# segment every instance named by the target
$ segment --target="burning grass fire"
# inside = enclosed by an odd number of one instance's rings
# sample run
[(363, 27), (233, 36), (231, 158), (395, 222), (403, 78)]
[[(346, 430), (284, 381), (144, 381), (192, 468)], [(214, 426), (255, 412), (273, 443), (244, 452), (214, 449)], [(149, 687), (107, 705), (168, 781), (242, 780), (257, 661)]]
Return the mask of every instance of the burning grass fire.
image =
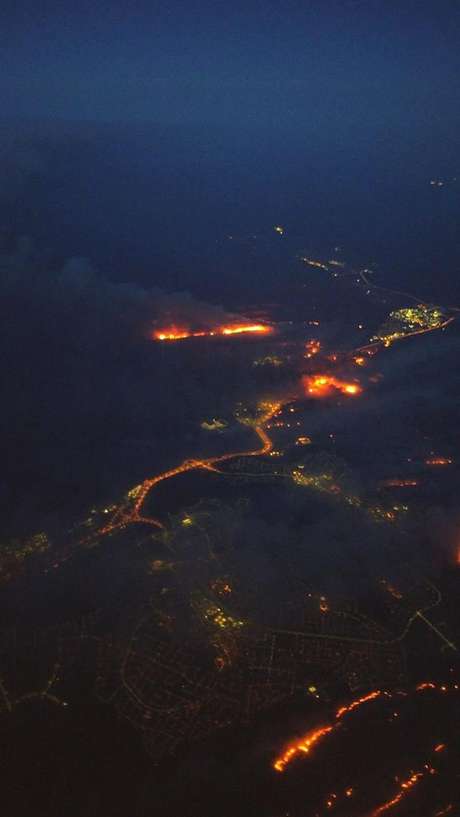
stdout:
[(158, 341), (175, 341), (192, 338), (204, 337), (227, 336), (245, 334), (269, 334), (273, 332), (273, 328), (265, 324), (232, 324), (228, 325), (218, 326), (211, 330), (199, 331), (192, 331), (186, 328), (182, 328), (172, 325), (161, 330), (155, 330), (151, 338)]
[(302, 738), (289, 746), (273, 763), (273, 769), (279, 772), (283, 772), (288, 764), (295, 758), (298, 753), (308, 754), (315, 745), (325, 736), (338, 728), (343, 717), (363, 705), (380, 697), (384, 694), (381, 690), (377, 690), (361, 697), (338, 709), (335, 715), (336, 721), (332, 724), (326, 724), (311, 731)]
[(343, 394), (352, 396), (361, 394), (363, 390), (359, 383), (355, 382), (347, 382), (331, 375), (314, 374), (316, 375), (304, 375), (302, 379), (305, 391), (309, 395), (320, 397), (330, 396), (335, 389)]

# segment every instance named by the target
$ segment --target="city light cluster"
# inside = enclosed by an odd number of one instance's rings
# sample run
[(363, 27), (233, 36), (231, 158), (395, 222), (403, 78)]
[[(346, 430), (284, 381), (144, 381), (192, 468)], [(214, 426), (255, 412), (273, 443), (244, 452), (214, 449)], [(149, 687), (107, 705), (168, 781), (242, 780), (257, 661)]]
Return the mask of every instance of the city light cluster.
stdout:
[(415, 307), (403, 308), (391, 312), (386, 322), (370, 340), (374, 342), (380, 342), (386, 347), (390, 346), (393, 342), (404, 338), (413, 334), (419, 334), (442, 328), (448, 324), (453, 319), (450, 318), (437, 307), (431, 306), (424, 304), (420, 304)]

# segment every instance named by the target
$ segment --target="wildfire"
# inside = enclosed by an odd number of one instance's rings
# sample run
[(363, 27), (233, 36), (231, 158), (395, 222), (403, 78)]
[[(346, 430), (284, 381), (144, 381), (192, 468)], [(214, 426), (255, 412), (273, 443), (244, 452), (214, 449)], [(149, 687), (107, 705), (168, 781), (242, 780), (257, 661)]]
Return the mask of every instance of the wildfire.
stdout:
[(300, 753), (308, 754), (311, 750), (323, 737), (337, 729), (340, 725), (340, 720), (345, 716), (362, 705), (383, 695), (379, 689), (353, 701), (349, 704), (340, 708), (336, 713), (336, 722), (333, 724), (327, 724), (309, 732), (302, 738), (288, 747), (283, 754), (276, 759), (273, 764), (273, 768), (279, 772), (283, 772), (286, 766)]
[[(400, 803), (402, 799), (406, 797), (409, 792), (418, 784), (420, 780), (428, 774), (436, 774), (436, 769), (427, 763), (425, 763), (422, 770), (411, 773), (410, 777), (400, 783), (400, 787), (398, 792), (393, 798), (379, 806), (371, 812), (370, 817), (378, 817)], [(447, 747), (443, 744), (439, 744), (438, 746), (434, 747), (433, 752), (438, 753), (442, 751)]]
[(327, 734), (334, 730), (334, 726), (324, 726), (310, 732), (292, 746), (290, 747), (274, 762), (273, 767), (277, 772), (283, 772), (286, 766), (293, 758), (299, 752), (306, 754)]
[(453, 691), (458, 692), (460, 689), (460, 685), (457, 683), (449, 685), (443, 684), (436, 684), (432, 682), (424, 682), (416, 685), (416, 692), (428, 690), (435, 690), (442, 693), (452, 692)]
[(303, 382), (307, 393), (319, 397), (327, 396), (331, 394), (332, 390), (337, 390), (346, 395), (359, 395), (362, 391), (362, 387), (356, 382), (347, 382), (330, 375), (307, 375), (303, 377)]
[(265, 324), (234, 324), (215, 327), (213, 330), (201, 331), (190, 331), (184, 328), (180, 328), (173, 326), (153, 332), (153, 339), (159, 341), (174, 341), (192, 338), (222, 336), (227, 336), (236, 334), (251, 333), (268, 334), (272, 332), (272, 327)]
[(349, 713), (363, 704), (376, 699), (380, 697), (383, 693), (379, 690), (371, 692), (367, 695), (357, 699), (349, 704), (338, 709), (336, 713), (336, 718), (339, 719), (343, 717), (344, 715)]
[(377, 817), (381, 814), (396, 806), (419, 781), (424, 776), (424, 772), (419, 771), (414, 773), (406, 780), (400, 784), (400, 791), (390, 800), (373, 810), (370, 817)]

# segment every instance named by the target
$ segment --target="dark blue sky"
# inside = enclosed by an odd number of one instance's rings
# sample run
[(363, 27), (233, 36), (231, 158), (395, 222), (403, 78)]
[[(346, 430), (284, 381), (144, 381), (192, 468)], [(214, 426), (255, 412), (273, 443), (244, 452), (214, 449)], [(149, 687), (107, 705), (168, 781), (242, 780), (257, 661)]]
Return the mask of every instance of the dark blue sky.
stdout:
[(177, 0), (123, 3), (118, 0), (62, 0), (7, 2), (2, 13), (0, 90), (3, 116), (112, 120), (152, 120), (177, 123), (202, 122), (233, 124), (238, 127), (283, 125), (317, 131), (341, 128), (354, 134), (415, 127), (447, 134), (457, 124), (460, 84), (460, 3), (456, 0), (435, 0), (426, 4), (420, 0), (250, 0), (183, 2)]

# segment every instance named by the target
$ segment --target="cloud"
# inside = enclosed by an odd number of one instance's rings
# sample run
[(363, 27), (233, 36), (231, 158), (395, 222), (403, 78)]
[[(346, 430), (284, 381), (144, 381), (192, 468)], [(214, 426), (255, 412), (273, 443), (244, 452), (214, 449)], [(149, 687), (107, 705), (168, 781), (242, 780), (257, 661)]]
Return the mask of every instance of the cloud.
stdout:
[[(186, 435), (191, 450), (202, 419), (232, 408), (237, 398), (251, 388), (251, 365), (242, 355), (229, 358), (215, 347), (205, 353), (195, 345), (165, 349), (150, 339), (153, 328), (159, 321), (173, 319), (204, 328), (232, 318), (222, 308), (199, 301), (186, 292), (169, 294), (157, 288), (147, 289), (133, 283), (113, 282), (102, 276), (88, 258), (74, 257), (64, 260), (39, 252), (28, 238), (17, 239), (4, 231), (1, 246), (0, 317), (3, 334), (3, 364), (0, 370), (0, 384), (2, 389), (3, 445), (9, 481), (3, 487), (4, 507), (15, 506), (21, 519), (27, 506), (30, 519), (42, 508), (65, 508), (70, 501), (82, 506), (125, 489), (167, 460), (183, 456)], [(144, 447), (126, 445), (130, 438), (145, 441)]]

